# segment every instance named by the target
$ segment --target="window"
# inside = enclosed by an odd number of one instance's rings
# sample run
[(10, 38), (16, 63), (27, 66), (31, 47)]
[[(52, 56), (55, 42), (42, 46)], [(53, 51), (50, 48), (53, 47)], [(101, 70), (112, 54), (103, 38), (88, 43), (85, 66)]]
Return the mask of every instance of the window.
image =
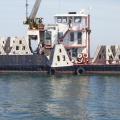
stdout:
[(56, 27), (50, 26), (48, 27), (49, 31), (50, 29), (55, 30), (56, 30)]
[(81, 21), (81, 17), (75, 17), (74, 20), (75, 23), (80, 23)]
[(16, 50), (19, 50), (19, 46), (16, 46)]
[(62, 21), (63, 23), (67, 23), (67, 17), (63, 17)]
[(74, 32), (71, 32), (70, 35), (70, 41), (74, 41)]
[(46, 40), (51, 40), (52, 35), (51, 31), (46, 31)]
[(22, 50), (25, 50), (25, 46), (22, 46)]
[(29, 35), (29, 39), (36, 40), (38, 39), (38, 36), (36, 35)]
[(60, 61), (60, 56), (57, 56), (57, 61)]
[(19, 44), (22, 44), (22, 41), (20, 39)]
[(63, 61), (65, 61), (65, 55), (63, 55)]
[(80, 32), (77, 33), (78, 44), (82, 44), (82, 33)]
[(57, 17), (57, 23), (62, 23), (62, 17)]
[(72, 57), (77, 57), (77, 48), (73, 48), (72, 51)]
[(63, 38), (63, 32), (58, 32), (58, 38), (61, 39)]
[(59, 50), (60, 54), (62, 51), (60, 48)]

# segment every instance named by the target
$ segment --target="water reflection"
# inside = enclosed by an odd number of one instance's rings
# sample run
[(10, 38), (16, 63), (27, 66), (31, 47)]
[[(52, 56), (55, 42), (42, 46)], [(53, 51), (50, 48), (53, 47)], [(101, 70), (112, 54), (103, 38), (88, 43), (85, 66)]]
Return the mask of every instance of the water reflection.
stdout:
[[(120, 100), (119, 102), (120, 97), (120, 86), (119, 88), (120, 84), (120, 77), (115, 77), (117, 76), (112, 77), (100, 76), (94, 76), (96, 77), (92, 77), (90, 81), (90, 95), (87, 102), (88, 109), (90, 113), (89, 113), (91, 117), (92, 120), (99, 120), (103, 119), (101, 120), (108, 119), (106, 120), (117, 119), (115, 120), (119, 119), (120, 115), (119, 113), (118, 115), (118, 112), (120, 108)], [(115, 105), (116, 103), (118, 106)], [(117, 90), (117, 91), (115, 90), (116, 88)], [(119, 94), (117, 94), (118, 92)], [(114, 112), (114, 116), (113, 114)], [(113, 107), (114, 106), (114, 109)]]
[(49, 80), (46, 80), (46, 77), (41, 79), (39, 78), (40, 76), (38, 75), (37, 77), (33, 75), (23, 75), (21, 79), (21, 75), (8, 75), (8, 78), (7, 76), (3, 76), (0, 81), (0, 119), (5, 118), (20, 119), (24, 118), (25, 116), (26, 120), (28, 118), (32, 120), (38, 117), (39, 119), (41, 115), (44, 115), (46, 107), (45, 108), (45, 104), (50, 97), (50, 89), (51, 87), (49, 83)]
[(57, 116), (64, 118), (73, 120), (74, 119), (86, 119), (86, 117), (88, 117), (86, 102), (87, 99), (89, 95), (89, 77), (79, 77), (69, 76), (71, 77), (67, 77), (59, 78), (59, 80), (55, 77), (51, 78), (52, 93), (52, 97), (51, 102), (47, 103), (48, 109), (48, 110), (52, 115)]
[(16, 74), (18, 75), (13, 74), (1, 75), (0, 80), (0, 120), (22, 120), (20, 119), (29, 120), (119, 120), (120, 116), (120, 76), (84, 76), (50, 76), (42, 75), (38, 73), (39, 74)]

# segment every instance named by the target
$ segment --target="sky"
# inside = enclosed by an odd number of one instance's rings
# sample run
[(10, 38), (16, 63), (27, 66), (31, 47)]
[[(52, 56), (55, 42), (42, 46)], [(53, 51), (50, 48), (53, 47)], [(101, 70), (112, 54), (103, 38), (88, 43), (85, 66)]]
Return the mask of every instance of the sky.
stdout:
[[(120, 44), (120, 0), (42, 0), (39, 11), (37, 15), (44, 18), (44, 23), (54, 23), (54, 21), (53, 17), (55, 14), (62, 13), (66, 13), (69, 11), (74, 11), (78, 12), (82, 9), (90, 9), (91, 21), (91, 31), (92, 29), (91, 38), (91, 53), (94, 54), (95, 50), (98, 45), (105, 45)], [(26, 26), (23, 25), (23, 21), (25, 20), (25, 4), (26, 0), (10, 0), (4, 1), (6, 0), (1, 0), (0, 5), (0, 35), (1, 37), (14, 36), (25, 36), (27, 31)], [(29, 15), (34, 4), (35, 0), (28, 0), (29, 4)]]

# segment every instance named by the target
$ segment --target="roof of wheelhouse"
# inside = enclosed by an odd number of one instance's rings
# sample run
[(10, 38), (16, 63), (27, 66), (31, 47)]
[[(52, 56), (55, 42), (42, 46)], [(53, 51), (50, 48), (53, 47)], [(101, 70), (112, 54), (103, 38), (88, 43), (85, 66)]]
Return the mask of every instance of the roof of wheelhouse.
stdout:
[(88, 16), (88, 12), (87, 14), (85, 10), (81, 10), (79, 13), (75, 12), (69, 12), (66, 14), (57, 14), (53, 16), (56, 17), (72, 17), (76, 16), (77, 18), (77, 16), (86, 17)]

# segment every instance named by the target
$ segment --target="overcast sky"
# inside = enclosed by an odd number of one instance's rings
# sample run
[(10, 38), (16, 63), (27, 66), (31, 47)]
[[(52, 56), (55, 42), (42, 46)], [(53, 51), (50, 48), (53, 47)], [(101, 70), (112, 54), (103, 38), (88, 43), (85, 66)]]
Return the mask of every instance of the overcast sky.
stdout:
[[(107, 45), (114, 44), (120, 44), (120, 0), (42, 0), (42, 1), (38, 14), (38, 16), (40, 16), (44, 18), (44, 22), (47, 23), (52, 23), (54, 22), (53, 17), (54, 14), (59, 13), (66, 13), (69, 11), (80, 11), (80, 9), (87, 9), (91, 8), (91, 12), (90, 10), (91, 16), (91, 27), (92, 31), (91, 38), (91, 43), (92, 47), (91, 51), (92, 51), (98, 46), (96, 45), (105, 44), (109, 44)], [(0, 5), (0, 36), (25, 36), (26, 34), (26, 30), (24, 25), (23, 24), (24, 18), (25, 20), (25, 1), (27, 0), (1, 0)], [(35, 1), (36, 0), (28, 0), (29, 2), (29, 14), (31, 11), (31, 9)]]

